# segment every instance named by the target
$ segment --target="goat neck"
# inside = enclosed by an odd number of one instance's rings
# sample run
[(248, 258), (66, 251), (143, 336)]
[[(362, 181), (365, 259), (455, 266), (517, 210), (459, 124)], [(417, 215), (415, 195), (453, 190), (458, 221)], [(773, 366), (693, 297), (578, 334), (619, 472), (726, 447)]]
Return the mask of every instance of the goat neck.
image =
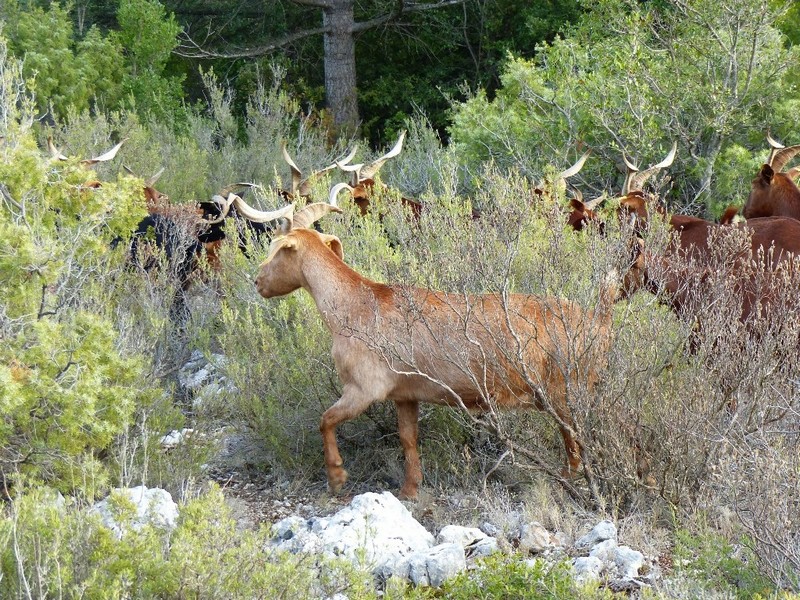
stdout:
[[(260, 267), (256, 282), (257, 291), (265, 298), (286, 295), (300, 288), (305, 289), (313, 298), (329, 329), (335, 334), (343, 328), (343, 322), (361, 314), (374, 314), (376, 303), (390, 292), (388, 287), (365, 278), (346, 265), (342, 258), (341, 242), (335, 236), (322, 234), (309, 229), (295, 229), (272, 242), (268, 257)], [(371, 302), (372, 306), (360, 306), (366, 302)], [(369, 289), (372, 294), (364, 294)]]

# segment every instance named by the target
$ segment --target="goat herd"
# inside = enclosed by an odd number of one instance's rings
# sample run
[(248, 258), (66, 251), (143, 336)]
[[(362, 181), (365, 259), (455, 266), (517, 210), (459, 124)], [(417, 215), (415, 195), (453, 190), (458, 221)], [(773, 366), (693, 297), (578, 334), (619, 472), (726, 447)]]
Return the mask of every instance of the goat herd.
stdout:
[[(256, 290), (265, 298), (283, 296), (303, 287), (312, 297), (333, 339), (332, 355), (343, 387), (341, 398), (323, 414), (320, 426), (329, 488), (336, 494), (348, 479), (334, 434), (338, 425), (363, 413), (372, 403), (389, 399), (396, 404), (400, 439), (405, 456), (405, 477), (399, 494), (414, 499), (423, 476), (417, 446), (419, 402), (428, 402), (475, 410), (535, 407), (553, 416), (562, 435), (567, 457), (562, 477), (580, 474), (582, 449), (569, 410), (569, 397), (577, 388), (591, 393), (602, 371), (612, 339), (612, 312), (614, 303), (640, 289), (652, 290), (680, 316), (686, 313), (688, 270), (710, 277), (708, 259), (713, 252), (714, 239), (728, 230), (749, 235), (750, 249), (728, 257), (729, 267), (742, 274), (735, 285), (741, 296), (741, 313), (737, 316), (745, 326), (770, 315), (770, 290), (747, 284), (749, 269), (754, 263), (774, 273), (791, 267), (794, 255), (800, 252), (800, 191), (793, 181), (800, 169), (783, 169), (800, 150), (800, 146), (784, 147), (768, 135), (771, 153), (752, 183), (752, 191), (742, 211), (746, 221), (735, 222), (736, 209), (728, 209), (719, 224), (688, 215), (667, 215), (643, 189), (648, 178), (673, 163), (676, 146), (662, 162), (642, 171), (625, 159), (628, 173), (614, 212), (630, 232), (630, 260), (624, 273), (611, 272), (603, 282), (595, 308), (590, 310), (564, 298), (523, 294), (480, 294), (448, 293), (403, 285), (387, 285), (366, 279), (344, 263), (341, 240), (310, 227), (328, 212), (340, 212), (338, 196), (347, 189), (363, 214), (368, 212), (377, 173), (384, 163), (402, 151), (403, 134), (393, 148), (369, 165), (350, 165), (355, 152), (305, 177), (283, 147), (283, 155), (292, 172), (292, 188), (278, 192), (289, 203), (274, 211), (260, 211), (248, 205), (236, 193), (244, 184), (228, 187), (210, 201), (192, 207), (169, 204), (168, 198), (154, 189), (155, 179), (147, 181), (143, 191), (149, 214), (132, 238), (131, 253), (135, 257), (140, 239), (150, 227), (156, 230), (155, 242), (169, 255), (175, 229), (191, 230), (191, 243), (179, 273), (182, 288), (188, 284), (196, 257), (204, 252), (211, 267), (218, 266), (218, 246), (225, 236), (225, 219), (234, 217), (258, 234), (270, 234), (272, 242), (255, 280)], [(579, 193), (571, 202), (567, 224), (578, 232), (588, 226), (604, 232), (597, 201), (584, 203)], [(351, 174), (351, 182), (334, 185), (327, 202), (309, 203), (313, 179), (337, 167)], [(661, 212), (673, 233), (664, 249), (648, 249), (644, 240), (652, 210)], [(403, 198), (412, 218), (419, 218), (425, 205)], [(589, 154), (558, 176), (564, 180), (578, 173)], [(112, 159), (119, 146), (86, 164)], [(303, 201), (304, 207), (294, 212), (295, 201)], [(55, 159), (65, 157), (50, 145)]]

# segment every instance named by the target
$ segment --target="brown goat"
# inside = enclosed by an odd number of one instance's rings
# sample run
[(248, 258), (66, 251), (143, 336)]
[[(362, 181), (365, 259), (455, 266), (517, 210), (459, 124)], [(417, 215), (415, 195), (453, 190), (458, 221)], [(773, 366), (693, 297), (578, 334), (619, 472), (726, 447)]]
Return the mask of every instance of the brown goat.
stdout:
[[(389, 160), (399, 155), (402, 149), (406, 132), (402, 131), (392, 149), (368, 165), (361, 164), (349, 165), (346, 160), (336, 162), (340, 169), (351, 174), (351, 182), (338, 184), (330, 194), (331, 203), (335, 204), (335, 199), (343, 189), (348, 189), (351, 194), (353, 201), (359, 208), (361, 214), (365, 215), (369, 212), (376, 185), (375, 177), (384, 164)], [(401, 203), (410, 210), (413, 219), (419, 219), (423, 210), (423, 205), (418, 201), (401, 196)], [(352, 159), (355, 149), (348, 158)], [(383, 190), (387, 189), (386, 185), (382, 184)]]
[(800, 168), (796, 167), (786, 172), (782, 172), (783, 167), (800, 151), (800, 145), (785, 147), (777, 142), (768, 134), (767, 138), (771, 148), (767, 163), (763, 164), (758, 174), (753, 180), (750, 194), (743, 210), (743, 216), (747, 219), (760, 217), (781, 216), (800, 219), (800, 190), (794, 181), (800, 173)]
[(577, 472), (581, 464), (581, 450), (568, 406), (571, 387), (582, 383), (590, 392), (596, 383), (611, 340), (611, 306), (617, 294), (617, 282), (604, 286), (597, 311), (581, 309), (577, 304), (560, 298), (517, 294), (463, 295), (401, 285), (387, 285), (366, 279), (344, 263), (340, 239), (311, 230), (294, 228), (272, 242), (267, 259), (261, 265), (254, 285), (264, 298), (282, 296), (303, 287), (312, 297), (333, 338), (332, 356), (344, 389), (341, 398), (323, 414), (320, 424), (329, 489), (338, 494), (347, 479), (335, 437), (336, 426), (363, 413), (371, 404), (389, 399), (396, 403), (400, 439), (405, 454), (405, 477), (399, 495), (415, 499), (422, 476), (417, 446), (419, 402), (427, 402), (477, 410), (522, 408), (546, 410), (557, 419), (567, 455), (566, 476)]
[[(729, 232), (744, 231), (748, 235), (750, 248), (724, 258), (724, 268), (730, 275), (742, 300), (742, 308), (738, 318), (746, 324), (755, 316), (769, 316), (771, 294), (769, 289), (752, 281), (753, 268), (776, 272), (780, 265), (800, 256), (800, 221), (786, 217), (772, 217), (756, 218), (732, 225), (723, 225), (684, 215), (675, 215), (669, 223), (677, 230), (663, 254), (648, 252), (640, 245), (640, 251), (623, 284), (623, 296), (627, 296), (642, 287), (655, 294), (662, 289), (666, 292), (666, 302), (679, 316), (695, 312), (687, 299), (697, 295), (695, 285), (709, 279), (711, 275), (708, 265), (712, 258), (709, 240), (713, 237), (718, 240)], [(713, 267), (716, 272), (721, 265), (717, 264)], [(761, 311), (756, 315), (756, 307)]]

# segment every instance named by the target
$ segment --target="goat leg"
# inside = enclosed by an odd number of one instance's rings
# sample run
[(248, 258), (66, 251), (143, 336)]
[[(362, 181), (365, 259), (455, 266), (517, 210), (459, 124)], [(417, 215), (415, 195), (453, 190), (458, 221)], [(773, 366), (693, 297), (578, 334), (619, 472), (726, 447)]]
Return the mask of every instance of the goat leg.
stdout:
[(336, 403), (323, 413), (320, 426), (329, 491), (333, 494), (339, 494), (348, 477), (348, 473), (343, 467), (343, 461), (339, 452), (336, 440), (336, 427), (341, 423), (353, 419), (365, 411), (375, 399), (364, 394), (356, 385), (345, 385), (342, 396)]
[(399, 493), (400, 499), (417, 499), (418, 487), (422, 480), (421, 464), (417, 447), (418, 435), (419, 402), (414, 401), (396, 403), (399, 435), (405, 458), (405, 480)]

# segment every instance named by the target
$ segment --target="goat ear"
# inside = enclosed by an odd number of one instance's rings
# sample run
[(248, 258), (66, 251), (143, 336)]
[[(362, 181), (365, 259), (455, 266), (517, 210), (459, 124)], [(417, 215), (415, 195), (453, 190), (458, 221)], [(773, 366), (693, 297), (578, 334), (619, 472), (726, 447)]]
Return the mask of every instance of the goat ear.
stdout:
[(570, 199), (570, 205), (573, 209), (581, 212), (585, 212), (587, 208), (585, 204), (579, 200), (575, 198), (571, 198), (573, 199)]
[(787, 170), (786, 175), (790, 177), (790, 179), (795, 180), (800, 174), (800, 167), (794, 167), (788, 171)]
[(342, 245), (338, 237), (332, 235), (326, 234), (320, 234), (320, 237), (325, 244), (341, 259), (343, 260), (343, 250)]
[(764, 181), (765, 183), (770, 184), (773, 178), (774, 174), (773, 168), (769, 164), (764, 164), (761, 169), (759, 175)]

